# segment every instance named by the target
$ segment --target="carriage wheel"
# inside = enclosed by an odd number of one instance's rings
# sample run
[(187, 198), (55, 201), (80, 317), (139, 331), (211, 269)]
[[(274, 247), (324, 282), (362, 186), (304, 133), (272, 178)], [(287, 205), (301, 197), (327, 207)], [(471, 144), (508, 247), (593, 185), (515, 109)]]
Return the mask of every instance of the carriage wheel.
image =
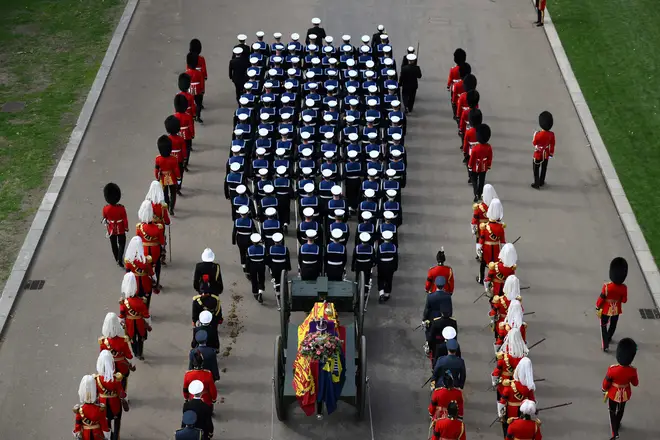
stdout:
[(284, 348), (282, 342), (282, 335), (277, 335), (275, 343), (275, 349), (274, 382), (274, 391), (275, 408), (278, 420), (282, 421), (286, 420), (286, 411), (283, 393), (284, 393), (285, 371), (286, 363), (285, 365)]
[(282, 271), (280, 282), (280, 316), (281, 334), (283, 341), (283, 347), (287, 349), (288, 333), (288, 326), (291, 310), (290, 296), (289, 289), (287, 271)]
[(363, 334), (364, 321), (366, 309), (364, 289), (365, 289), (365, 274), (361, 271), (358, 276), (357, 293), (357, 312), (356, 316), (357, 324), (357, 337), (360, 338)]
[(367, 388), (367, 366), (366, 337), (362, 335), (359, 342), (358, 355), (359, 366), (356, 377), (357, 387), (356, 405), (357, 409), (357, 416), (358, 420), (363, 420), (366, 412)]

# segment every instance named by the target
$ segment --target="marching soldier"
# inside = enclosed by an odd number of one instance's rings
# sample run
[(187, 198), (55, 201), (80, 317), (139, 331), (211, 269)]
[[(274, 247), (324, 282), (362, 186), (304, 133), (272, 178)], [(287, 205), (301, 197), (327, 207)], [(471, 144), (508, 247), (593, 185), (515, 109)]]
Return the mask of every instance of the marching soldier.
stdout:
[(110, 440), (111, 434), (106, 415), (106, 406), (97, 402), (97, 388), (94, 376), (90, 375), (84, 375), (80, 383), (78, 392), (80, 403), (73, 407), (73, 412), (75, 415), (75, 424), (72, 432), (75, 438), (82, 440)]
[(492, 384), (496, 389), (498, 403), (504, 389), (504, 380), (512, 378), (515, 369), (521, 360), (528, 355), (529, 351), (523, 339), (519, 329), (512, 328), (507, 335), (500, 349), (496, 355), (497, 363), (491, 375)]
[(102, 336), (98, 338), (99, 345), (101, 351), (107, 350), (112, 354), (115, 365), (114, 370), (123, 375), (121, 380), (123, 389), (127, 390), (127, 380), (130, 372), (136, 370), (132, 363), (133, 355), (128, 344), (130, 339), (126, 334), (117, 315), (110, 311), (105, 317), (102, 328)]
[(401, 68), (399, 83), (401, 87), (402, 97), (406, 113), (412, 112), (414, 106), (418, 84), (418, 80), (422, 78), (422, 73), (420, 67), (416, 64), (417, 56), (413, 54), (406, 55), (409, 64)]
[(379, 301), (381, 303), (389, 300), (392, 289), (392, 283), (394, 274), (398, 269), (398, 253), (397, 246), (391, 242), (394, 234), (390, 231), (383, 231), (382, 236), (383, 241), (378, 247), (377, 253), (378, 277)]
[(442, 418), (434, 422), (432, 440), (466, 440), (466, 436), (464, 423), (459, 419), (459, 408), (457, 402), (451, 401), (447, 407), (447, 418)]
[(188, 113), (189, 107), (188, 101), (184, 95), (176, 95), (174, 101), (175, 112), (173, 116), (179, 120), (180, 126), (180, 136), (183, 138), (186, 145), (186, 150), (184, 156), (184, 170), (188, 171), (187, 167), (192, 150), (192, 141), (195, 137), (195, 126), (193, 117)]
[(510, 304), (507, 311), (506, 316), (503, 321), (498, 324), (498, 335), (495, 344), (495, 352), (497, 353), (503, 341), (512, 328), (517, 328), (520, 332), (523, 340), (526, 344), (526, 334), (527, 324), (524, 320), (524, 313), (521, 302), (522, 298), (518, 296), (517, 299), (510, 300)]
[(364, 295), (368, 293), (371, 286), (371, 273), (376, 261), (376, 255), (374, 247), (373, 247), (371, 234), (367, 232), (357, 233), (356, 238), (360, 239), (359, 242), (355, 247), (352, 260), (351, 269), (359, 277), (360, 272), (364, 273), (365, 289)]
[(213, 317), (213, 323), (217, 331), (217, 326), (223, 322), (222, 309), (218, 296), (211, 293), (212, 287), (211, 289), (210, 277), (208, 274), (204, 274), (201, 281), (198, 292), (200, 293), (194, 296), (192, 302), (192, 322), (193, 326), (198, 323), (200, 314), (204, 311), (208, 311), (212, 313)]
[[(462, 358), (460, 345), (457, 340), (457, 332), (456, 328), (457, 324), (454, 319), (443, 313), (443, 315), (439, 318), (434, 319), (431, 324), (431, 331), (428, 338), (433, 341), (429, 346), (429, 355), (432, 361), (432, 367), (434, 366), (438, 359), (449, 354), (449, 350), (447, 347), (447, 342), (451, 340), (456, 340), (456, 348), (455, 353), (456, 357)], [(441, 337), (438, 338), (436, 329), (439, 329), (442, 328)], [(435, 344), (433, 349), (433, 343)]]
[[(201, 73), (205, 84), (208, 77), (207, 67), (205, 59), (201, 54), (202, 49), (202, 45), (199, 39), (195, 38), (190, 41), (189, 48), (189, 52), (197, 55), (198, 60), (196, 70)], [(201, 94), (201, 98), (199, 101), (200, 106), (202, 110), (204, 109), (203, 98), (206, 90), (202, 90)]]
[(236, 36), (239, 43), (237, 44), (233, 47), (234, 49), (238, 47), (239, 47), (243, 50), (242, 54), (245, 58), (249, 58), (250, 48), (246, 43), (247, 37), (245, 34), (240, 34)]
[(454, 51), (453, 57), (455, 65), (451, 68), (448, 76), (447, 85), (447, 90), (450, 90), (451, 86), (455, 83), (461, 80), (461, 77), (459, 71), (460, 66), (466, 62), (466, 53), (463, 49), (459, 48)]
[(121, 196), (121, 191), (118, 185), (114, 183), (108, 183), (104, 188), (104, 197), (107, 203), (102, 210), (102, 222), (106, 225), (107, 231), (106, 235), (110, 240), (111, 247), (114, 258), (118, 266), (124, 268), (122, 258), (126, 243), (126, 231), (128, 227), (127, 213), (125, 207), (119, 203)]
[(436, 291), (427, 295), (422, 320), (431, 322), (430, 321), (444, 314), (451, 317), (453, 313), (452, 295), (445, 291), (444, 287), (446, 283), (446, 279), (442, 276), (438, 276), (435, 281), (436, 287)]
[(144, 360), (143, 352), (144, 342), (148, 336), (148, 332), (152, 330), (151, 325), (151, 319), (148, 308), (143, 300), (135, 296), (137, 289), (137, 285), (135, 277), (132, 273), (127, 273), (124, 277), (121, 288), (122, 297), (119, 300), (120, 308), (119, 318), (121, 319), (127, 335), (130, 339), (132, 351), (138, 359)]
[(188, 157), (188, 149), (185, 141), (181, 135), (181, 122), (174, 115), (169, 115), (164, 122), (165, 129), (172, 144), (172, 149), (171, 154), (177, 158), (180, 176), (177, 180), (177, 195), (181, 195), (182, 181), (185, 170)]
[(554, 156), (555, 142), (555, 136), (551, 129), (553, 125), (553, 117), (550, 112), (544, 111), (539, 116), (539, 124), (542, 130), (534, 132), (533, 141), (534, 148), (533, 161), (533, 165), (534, 183), (530, 186), (537, 189), (545, 185), (545, 180), (547, 169), (549, 159)]
[(487, 213), (490, 205), (493, 199), (498, 199), (497, 193), (495, 191), (494, 187), (490, 184), (485, 184), (482, 194), (481, 201), (473, 204), (473, 215), (471, 221), (471, 227), (472, 233), (476, 238), (476, 243), (477, 259), (479, 259), (480, 248), (479, 244), (480, 232), (480, 225), (488, 223)]
[(160, 281), (161, 265), (161, 250), (165, 243), (164, 227), (162, 224), (154, 222), (154, 215), (151, 202), (145, 199), (142, 203), (138, 212), (138, 217), (140, 221), (136, 226), (136, 235), (142, 238), (144, 249), (144, 254), (151, 257), (152, 263), (154, 266), (154, 271), (156, 278), (156, 288), (155, 293), (159, 293), (159, 289), (161, 289)]
[(189, 75), (185, 73), (181, 73), (178, 78), (177, 84), (179, 91), (176, 96), (181, 95), (185, 97), (187, 101), (188, 105), (186, 112), (189, 115), (194, 118), (196, 114), (196, 106), (193, 95), (189, 93), (191, 83), (191, 79)]
[(191, 344), (191, 348), (196, 348), (199, 343), (196, 336), (198, 332), (204, 331), (207, 335), (207, 346), (213, 348), (218, 354), (220, 344), (217, 329), (217, 325), (213, 319), (213, 314), (209, 311), (205, 310), (200, 313), (198, 320), (193, 329), (193, 338)]
[(321, 19), (315, 17), (311, 21), (313, 26), (307, 30), (305, 44), (308, 45), (312, 42), (310, 36), (315, 35), (316, 36), (315, 41), (323, 41), (326, 37), (326, 32), (324, 28), (320, 27)]
[[(373, 34), (371, 40), (372, 50), (375, 50), (376, 46), (380, 44), (381, 40), (380, 36), (385, 34), (386, 32), (384, 25), (380, 24), (377, 27), (377, 32)], [(366, 44), (370, 41), (368, 37), (369, 36), (364, 36), (367, 37), (365, 42), (364, 37), (363, 38), (363, 42)]]
[(498, 408), (498, 415), (501, 417), (503, 432), (506, 437), (508, 430), (509, 420), (519, 416), (519, 412), (522, 402), (526, 400), (535, 402), (536, 400), (534, 393), (535, 387), (532, 364), (531, 360), (526, 357), (521, 359), (514, 371), (512, 380), (506, 379), (502, 381), (503, 388), (500, 399), (497, 404)]
[(202, 261), (196, 264), (193, 280), (193, 287), (196, 292), (200, 293), (200, 287), (203, 281), (203, 276), (208, 275), (208, 285), (207, 290), (212, 295), (218, 295), (222, 294), (224, 289), (221, 269), (219, 264), (215, 262), (215, 254), (210, 248), (206, 248), (203, 252), (201, 256)]
[(517, 253), (513, 244), (511, 243), (505, 243), (502, 247), (499, 253), (497, 262), (492, 262), (488, 263), (488, 272), (484, 281), (486, 290), (488, 290), (488, 283), (492, 283), (492, 292), (494, 296), (501, 296), (504, 284), (507, 278), (515, 273), (517, 266)]
[(342, 242), (344, 233), (339, 229), (331, 229), (331, 242), (326, 246), (325, 259), (325, 272), (329, 281), (342, 281), (345, 271), (345, 267), (347, 260), (347, 253), (346, 248)]
[(97, 360), (97, 373), (94, 377), (97, 387), (98, 403), (105, 406), (108, 425), (111, 429), (111, 440), (119, 440), (122, 414), (124, 408), (128, 409), (128, 405), (126, 401), (126, 394), (122, 384), (123, 377), (121, 373), (115, 373), (114, 362), (112, 354), (107, 350), (102, 350)]
[(539, 27), (544, 26), (544, 21), (546, 4), (547, 0), (536, 0), (535, 4), (537, 11), (537, 21), (533, 24), (536, 24), (538, 28)]
[(261, 235), (257, 233), (253, 233), (250, 237), (252, 244), (247, 250), (247, 267), (252, 287), (252, 292), (254, 297), (259, 303), (263, 303), (263, 294), (265, 290), (265, 278), (266, 256), (266, 250), (263, 244)]
[(213, 409), (201, 400), (204, 389), (204, 384), (198, 380), (193, 380), (188, 387), (188, 391), (192, 396), (192, 398), (184, 403), (183, 408), (183, 412), (184, 414), (189, 411), (193, 411), (197, 417), (194, 427), (203, 430), (203, 440), (208, 440), (213, 437), (214, 429), (212, 417)]
[(433, 375), (432, 388), (433, 390), (438, 383), (442, 384), (443, 376), (446, 371), (450, 371), (454, 380), (454, 385), (459, 388), (463, 389), (466, 381), (466, 372), (465, 361), (461, 358), (457, 356), (457, 351), (459, 347), (456, 339), (448, 339), (446, 341), (447, 355), (438, 358), (433, 369)]
[(451, 93), (450, 94), (451, 97), (452, 113), (454, 116), (454, 120), (456, 120), (456, 114), (458, 99), (460, 95), (464, 92), (463, 80), (467, 75), (471, 74), (471, 65), (467, 61), (458, 66), (458, 73), (459, 79), (453, 82), (450, 89)]
[(187, 69), (185, 73), (191, 77), (191, 83), (190, 92), (194, 97), (196, 108), (195, 122), (203, 123), (201, 116), (201, 112), (203, 108), (203, 97), (205, 90), (205, 81), (203, 73), (200, 70), (200, 61), (199, 56), (195, 53), (189, 52), (186, 57)]
[(450, 371), (446, 371), (443, 377), (442, 384), (433, 390), (430, 403), (428, 409), (430, 418), (435, 421), (444, 418), (448, 417), (448, 407), (451, 402), (455, 402), (458, 407), (457, 417), (461, 419), (463, 418), (464, 410), (464, 403), (462, 390), (453, 386), (454, 381)]
[(472, 184), (472, 176), (467, 166), (472, 148), (478, 144), (476, 135), (478, 127), (483, 123), (483, 115), (480, 109), (471, 109), (468, 116), (468, 125), (462, 140), (462, 145), (458, 148), (463, 151), (464, 158), (462, 162), (466, 165), (466, 169), (468, 173), (468, 184)]
[(408, 63), (407, 55), (411, 54), (415, 54), (415, 48), (411, 46), (407, 48), (407, 52), (402, 59), (401, 63), (401, 67), (406, 66)]
[(472, 148), (468, 162), (468, 167), (471, 173), (474, 193), (474, 203), (478, 202), (480, 196), (483, 192), (487, 172), (491, 169), (493, 157), (492, 152), (492, 147), (488, 142), (491, 136), (491, 132), (490, 127), (486, 124), (481, 124), (477, 129), (476, 133), (478, 144)]
[(436, 291), (436, 287), (435, 280), (440, 276), (445, 278), (446, 282), (444, 286), (444, 290), (451, 295), (454, 290), (454, 280), (453, 271), (450, 266), (445, 266), (444, 264), (446, 260), (445, 252), (442, 246), (441, 250), (437, 253), (436, 258), (438, 264), (436, 266), (429, 269), (425, 286), (425, 291), (428, 293), (432, 293)]
[(193, 361), (196, 353), (201, 354), (204, 369), (211, 371), (214, 381), (218, 381), (220, 377), (217, 361), (217, 352), (214, 348), (207, 346), (208, 332), (204, 329), (200, 329), (194, 333), (196, 347), (192, 348), (189, 353), (189, 370), (193, 368)]
[(321, 275), (322, 259), (321, 249), (315, 241), (318, 235), (317, 231), (313, 229), (306, 229), (305, 234), (307, 242), (302, 244), (300, 247), (298, 258), (298, 263), (300, 275), (302, 280), (307, 280), (314, 281)]
[(503, 216), (503, 208), (499, 199), (493, 199), (490, 204), (487, 212), (488, 222), (479, 224), (479, 242), (477, 245), (477, 255), (481, 258), (480, 272), (477, 278), (477, 283), (484, 285), (484, 275), (486, 266), (490, 263), (498, 261), (501, 246), (506, 243), (504, 230), (507, 225), (501, 222)]
[(604, 284), (599, 297), (596, 303), (596, 310), (601, 322), (601, 339), (603, 351), (607, 352), (609, 349), (609, 345), (616, 330), (619, 316), (622, 312), (622, 304), (627, 302), (627, 287), (624, 283), (628, 272), (628, 265), (626, 260), (621, 257), (616, 257), (611, 261), (609, 274), (611, 282)]
[(170, 215), (174, 215), (174, 209), (176, 202), (176, 198), (178, 186), (178, 182), (181, 178), (179, 167), (178, 157), (172, 156), (172, 140), (167, 136), (163, 135), (158, 140), (158, 147), (160, 154), (155, 160), (155, 167), (154, 171), (155, 177), (161, 184), (164, 189), (164, 198), (165, 202), (169, 207), (169, 211)]
[(237, 211), (240, 217), (235, 220), (232, 235), (232, 244), (237, 245), (239, 249), (240, 259), (244, 273), (248, 274), (247, 265), (247, 251), (250, 245), (250, 236), (256, 231), (256, 227), (254, 221), (248, 217), (249, 208), (246, 206), (240, 206)]
[(138, 291), (137, 296), (148, 302), (152, 293), (154, 281), (154, 271), (151, 256), (145, 256), (142, 238), (138, 236), (134, 236), (128, 244), (124, 257), (124, 264), (127, 272), (133, 273), (138, 283)]
[(616, 355), (618, 364), (609, 367), (602, 384), (602, 390), (605, 395), (605, 400), (608, 401), (610, 421), (612, 436), (610, 440), (614, 440), (619, 438), (618, 430), (619, 431), (626, 404), (630, 398), (632, 393), (632, 386), (639, 386), (639, 380), (636, 368), (631, 365), (637, 352), (637, 345), (633, 339), (629, 338), (624, 338), (618, 343)]
[(190, 385), (194, 380), (198, 380), (202, 382), (204, 386), (204, 390), (201, 395), (201, 400), (211, 408), (217, 399), (217, 390), (212, 372), (203, 368), (203, 355), (198, 351), (193, 352), (193, 368), (189, 370), (184, 374), (183, 385), (183, 396), (185, 401), (189, 401), (192, 397), (189, 388)]
[(542, 440), (542, 435), (540, 429), (541, 421), (537, 419), (532, 419), (537, 413), (536, 403), (531, 400), (524, 400), (520, 407), (520, 417), (515, 417), (507, 419), (508, 425), (506, 436), (506, 440)]
[(201, 429), (195, 427), (197, 420), (197, 415), (194, 411), (191, 410), (184, 412), (182, 419), (182, 428), (177, 430), (175, 433), (175, 440), (202, 440), (204, 433)]
[(239, 104), (239, 100), (243, 91), (244, 87), (248, 80), (247, 71), (250, 66), (250, 63), (245, 49), (238, 47), (234, 47), (232, 58), (229, 63), (229, 79), (234, 83), (235, 89), (235, 93), (237, 104)]
[[(168, 211), (168, 207), (164, 200), (164, 195), (162, 187), (159, 181), (152, 181), (150, 188), (144, 199), (151, 202), (153, 214), (153, 222), (163, 227), (163, 233), (164, 235), (165, 226), (169, 226), (171, 222)], [(160, 255), (162, 265), (166, 265), (166, 237), (164, 242), (162, 243)]]
[[(520, 328), (523, 338), (526, 342), (526, 331), (522, 321), (523, 314), (522, 310), (519, 280), (515, 275), (510, 275), (504, 283), (503, 295), (494, 296), (491, 301), (491, 310), (489, 314), (491, 317), (491, 325), (495, 332), (496, 339), (495, 348), (496, 354), (499, 349), (498, 341), (503, 340), (509, 330), (506, 329), (506, 325), (520, 319), (514, 326)], [(514, 315), (509, 316), (512, 312), (511, 307), (517, 302), (520, 309), (520, 317), (514, 316), (518, 312), (513, 310)]]
[(276, 298), (277, 308), (279, 311), (281, 306), (280, 301), (281, 278), (283, 271), (291, 272), (290, 252), (283, 242), (284, 239), (283, 234), (278, 232), (272, 236), (273, 244), (268, 249), (266, 263), (269, 268), (274, 289), (276, 293)]

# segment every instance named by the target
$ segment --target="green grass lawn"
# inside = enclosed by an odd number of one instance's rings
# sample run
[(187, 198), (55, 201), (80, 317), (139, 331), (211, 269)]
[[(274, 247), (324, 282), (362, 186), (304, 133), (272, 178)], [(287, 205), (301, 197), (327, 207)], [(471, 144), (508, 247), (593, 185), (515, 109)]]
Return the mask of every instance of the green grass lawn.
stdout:
[(548, 6), (562, 42), (627, 195), (657, 263), (660, 262), (660, 229), (656, 211), (660, 206), (660, 190), (657, 185), (660, 177), (660, 137), (654, 135), (660, 126), (660, 9), (656, 0), (549, 0)]
[(0, 105), (11, 102), (25, 102), (24, 110), (12, 113), (0, 112), (0, 244), (0, 286), (6, 278), (34, 214), (40, 203), (54, 168), (66, 143), (103, 58), (113, 31), (127, 0), (0, 0)]

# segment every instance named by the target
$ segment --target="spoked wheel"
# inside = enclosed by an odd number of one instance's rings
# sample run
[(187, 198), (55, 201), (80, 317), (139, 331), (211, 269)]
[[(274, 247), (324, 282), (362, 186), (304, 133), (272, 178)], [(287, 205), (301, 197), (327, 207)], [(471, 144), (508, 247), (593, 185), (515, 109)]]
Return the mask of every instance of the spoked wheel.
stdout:
[(366, 412), (367, 390), (367, 353), (366, 338), (363, 334), (359, 339), (358, 356), (358, 367), (356, 375), (357, 394), (356, 399), (357, 416), (358, 420), (363, 420)]
[(363, 335), (364, 321), (366, 310), (365, 295), (364, 291), (365, 287), (365, 276), (364, 272), (360, 272), (358, 277), (357, 292), (357, 299), (358, 297), (357, 306), (356, 316), (357, 324), (357, 334), (359, 339)]
[(280, 320), (281, 328), (280, 333), (283, 340), (283, 347), (287, 349), (288, 333), (288, 326), (291, 308), (289, 288), (287, 270), (282, 271), (280, 282)]
[(275, 343), (275, 354), (274, 377), (274, 391), (275, 408), (278, 420), (285, 421), (287, 417), (283, 394), (284, 392), (285, 372), (286, 364), (284, 353), (284, 348), (282, 342), (282, 335), (277, 335)]

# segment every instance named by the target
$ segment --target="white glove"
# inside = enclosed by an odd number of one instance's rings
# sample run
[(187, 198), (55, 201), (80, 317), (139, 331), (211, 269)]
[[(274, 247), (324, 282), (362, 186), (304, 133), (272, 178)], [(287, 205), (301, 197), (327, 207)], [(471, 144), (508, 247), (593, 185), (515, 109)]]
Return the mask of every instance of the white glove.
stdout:
[(482, 244), (478, 243), (476, 245), (476, 253), (478, 257), (481, 257), (483, 252), (482, 248)]
[(497, 386), (499, 382), (499, 377), (495, 376), (491, 376), (491, 380), (492, 386)]
[(105, 440), (110, 440), (111, 436), (111, 432), (110, 431), (102, 433), (104, 434), (104, 436)]
[(151, 321), (151, 317), (147, 318), (144, 318), (145, 322), (149, 325), (147, 326), (151, 326), (152, 322)]
[(500, 417), (504, 417), (506, 414), (506, 405), (499, 402), (497, 404), (498, 412), (498, 416)]
[(486, 293), (487, 292), (489, 291), (489, 287), (490, 281), (486, 281), (486, 278), (484, 278), (483, 285)]
[(430, 349), (428, 343), (429, 342), (425, 342), (424, 346), (423, 347), (426, 355), (428, 355), (430, 353)]
[(477, 231), (477, 225), (471, 224), (471, 233), (474, 235), (476, 235)]

